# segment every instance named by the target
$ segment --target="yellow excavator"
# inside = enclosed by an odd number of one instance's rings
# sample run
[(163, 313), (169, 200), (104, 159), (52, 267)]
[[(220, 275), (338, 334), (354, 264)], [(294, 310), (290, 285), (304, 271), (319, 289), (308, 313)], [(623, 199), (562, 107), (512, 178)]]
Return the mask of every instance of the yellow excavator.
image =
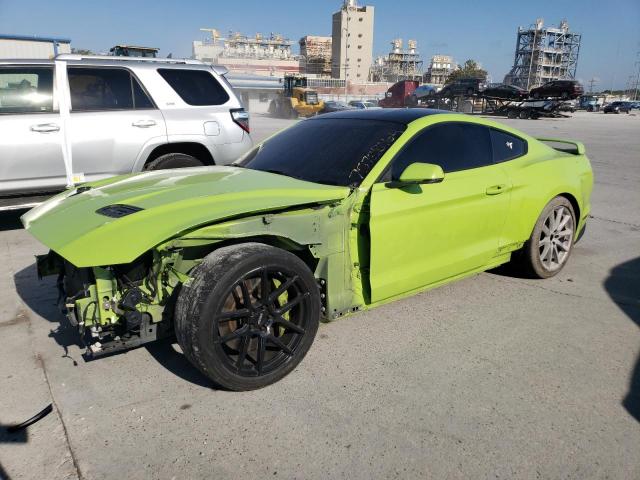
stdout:
[(273, 116), (284, 118), (310, 117), (315, 115), (324, 109), (324, 102), (318, 99), (318, 92), (307, 87), (307, 77), (296, 75), (285, 75), (283, 82), (283, 90), (281, 96), (271, 101), (269, 108), (269, 113)]

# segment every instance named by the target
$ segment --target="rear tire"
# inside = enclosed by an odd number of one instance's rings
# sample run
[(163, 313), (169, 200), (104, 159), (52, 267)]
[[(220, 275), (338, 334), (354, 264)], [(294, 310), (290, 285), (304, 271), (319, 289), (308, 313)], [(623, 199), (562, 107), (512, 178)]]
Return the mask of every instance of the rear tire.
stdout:
[(181, 153), (171, 153), (163, 155), (145, 165), (144, 169), (145, 171), (154, 170), (171, 169), (193, 167), (200, 167), (205, 165), (202, 162), (193, 156)]
[(226, 389), (237, 391), (257, 389), (278, 381), (292, 371), (305, 356), (314, 340), (319, 324), (321, 304), (319, 290), (314, 276), (304, 262), (290, 252), (259, 243), (247, 243), (220, 248), (208, 255), (191, 273), (193, 280), (182, 286), (175, 310), (175, 328), (177, 339), (187, 359), (216, 384)]
[(575, 231), (577, 224), (574, 210), (570, 202), (564, 197), (558, 196), (551, 200), (543, 210), (538, 219), (529, 240), (525, 244), (518, 257), (514, 258), (516, 266), (520, 273), (531, 278), (548, 278), (554, 276), (562, 270), (567, 262), (573, 247), (575, 236)]
[(520, 110), (519, 117), (521, 119), (525, 119), (525, 120), (530, 118), (530, 112), (527, 110), (522, 110), (521, 112)]

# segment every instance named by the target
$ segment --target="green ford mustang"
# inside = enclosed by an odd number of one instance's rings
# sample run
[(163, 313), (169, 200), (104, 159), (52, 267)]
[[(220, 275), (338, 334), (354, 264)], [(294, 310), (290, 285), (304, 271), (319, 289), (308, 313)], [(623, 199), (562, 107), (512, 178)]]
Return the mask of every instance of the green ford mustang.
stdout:
[(476, 117), (424, 109), (345, 111), (299, 122), (257, 146), (234, 165), (149, 172), (118, 177), (77, 187), (57, 196), (21, 217), (29, 232), (52, 250), (37, 260), (40, 275), (58, 274), (68, 317), (85, 338), (88, 356), (99, 356), (175, 334), (186, 357), (217, 385), (234, 390), (256, 389), (276, 381), (295, 368), (311, 346), (321, 319), (331, 320), (510, 262), (526, 275), (543, 278), (557, 274), (565, 264), (589, 214), (593, 175), (581, 143), (532, 137), (506, 126)]

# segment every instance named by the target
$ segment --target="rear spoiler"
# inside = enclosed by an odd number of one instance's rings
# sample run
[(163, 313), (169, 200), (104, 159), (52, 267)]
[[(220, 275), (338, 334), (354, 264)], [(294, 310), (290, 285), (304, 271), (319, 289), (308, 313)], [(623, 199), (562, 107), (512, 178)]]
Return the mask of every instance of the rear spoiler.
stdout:
[(535, 138), (539, 141), (547, 143), (557, 143), (565, 146), (557, 146), (559, 147), (552, 146), (553, 149), (560, 151), (576, 155), (585, 155), (585, 148), (583, 143), (569, 140), (558, 139), (552, 138)]

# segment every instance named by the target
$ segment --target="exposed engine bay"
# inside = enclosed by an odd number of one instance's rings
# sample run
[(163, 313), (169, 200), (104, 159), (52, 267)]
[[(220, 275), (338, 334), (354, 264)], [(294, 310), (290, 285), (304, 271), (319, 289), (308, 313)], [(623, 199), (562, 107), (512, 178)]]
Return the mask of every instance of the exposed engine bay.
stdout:
[(171, 315), (173, 308), (164, 308), (175, 300), (176, 288), (187, 277), (173, 269), (173, 263), (166, 262), (159, 258), (154, 263), (154, 255), (161, 256), (151, 250), (130, 263), (104, 267), (78, 268), (53, 252), (37, 258), (39, 276), (58, 274), (57, 286), (59, 290), (60, 308), (72, 325), (77, 327), (87, 349), (86, 356), (91, 358), (113, 353), (172, 335), (173, 327)]

